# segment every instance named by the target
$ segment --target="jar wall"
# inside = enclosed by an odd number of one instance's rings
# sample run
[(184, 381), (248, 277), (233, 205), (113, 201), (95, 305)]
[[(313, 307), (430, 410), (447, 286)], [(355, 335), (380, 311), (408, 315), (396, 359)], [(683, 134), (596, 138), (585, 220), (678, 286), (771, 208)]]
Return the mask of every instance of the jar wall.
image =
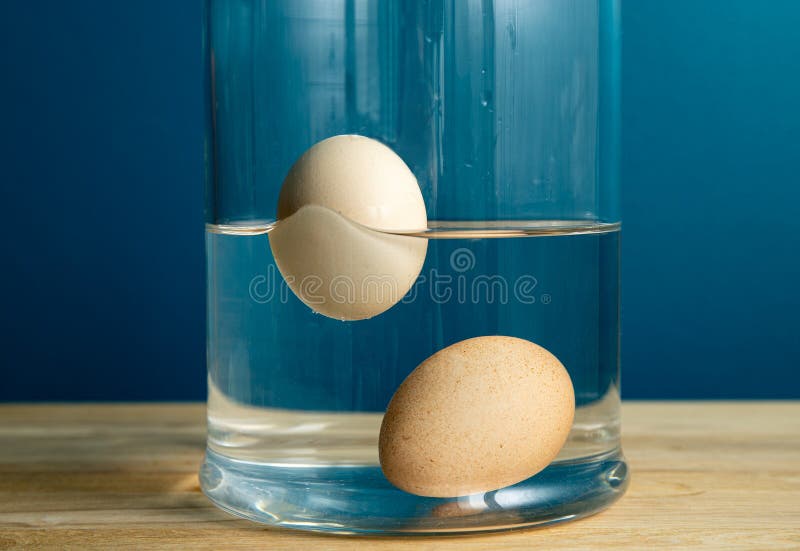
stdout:
[[(574, 519), (607, 507), (625, 491), (627, 476), (619, 438), (619, 0), (207, 0), (208, 118), (207, 162), (208, 452), (200, 477), (204, 492), (224, 509), (257, 521), (292, 528), (350, 533), (419, 534), (501, 530)], [(446, 347), (470, 338), (498, 335), (539, 343), (559, 359), (572, 380), (576, 408), (568, 439), (551, 465), (518, 484), (483, 493), (430, 499), (401, 491), (383, 477), (378, 458), (378, 432), (390, 398), (415, 367)], [(294, 160), (315, 143), (338, 134), (359, 134), (384, 142), (404, 160), (419, 181), (429, 228), (414, 235), (371, 235), (376, 239), (426, 240), (420, 270), (407, 294), (383, 312), (363, 320), (321, 315), (286, 285), (272, 241), (287, 220), (275, 221), (280, 188)], [(338, 266), (355, 265), (369, 255), (349, 243), (330, 256), (310, 250), (306, 238), (295, 241), (292, 252), (343, 261)]]

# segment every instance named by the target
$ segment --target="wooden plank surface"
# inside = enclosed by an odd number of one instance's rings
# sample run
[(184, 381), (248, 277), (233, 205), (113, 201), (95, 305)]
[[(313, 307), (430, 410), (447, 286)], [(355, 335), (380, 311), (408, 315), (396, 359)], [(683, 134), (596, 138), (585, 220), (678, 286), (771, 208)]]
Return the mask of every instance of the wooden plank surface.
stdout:
[(204, 406), (196, 404), (82, 405), (0, 405), (0, 549), (312, 549), (316, 551), (364, 549), (409, 550), (624, 549), (706, 547), (754, 549), (800, 549), (800, 402), (626, 402), (623, 409), (623, 445), (633, 473), (628, 494), (607, 511), (586, 519), (541, 529), (491, 535), (438, 538), (359, 538), (305, 534), (268, 528), (231, 517), (212, 506), (200, 492), (196, 474), (204, 448)]

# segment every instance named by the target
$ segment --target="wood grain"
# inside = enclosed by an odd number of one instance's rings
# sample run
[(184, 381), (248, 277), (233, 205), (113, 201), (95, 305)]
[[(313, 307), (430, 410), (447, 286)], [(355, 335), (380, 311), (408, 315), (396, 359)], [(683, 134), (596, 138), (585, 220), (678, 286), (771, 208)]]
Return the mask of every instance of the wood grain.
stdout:
[(588, 519), (547, 528), (493, 535), (441, 538), (358, 538), (304, 534), (267, 528), (232, 517), (214, 508), (200, 492), (196, 475), (204, 447), (204, 406), (196, 404), (78, 405), (0, 405), (0, 549), (312, 549), (316, 551), (364, 549), (419, 550), (457, 549), (462, 550), (680, 548), (800, 549), (800, 402), (627, 402), (623, 407), (624, 447), (633, 473), (629, 493), (609, 510)]

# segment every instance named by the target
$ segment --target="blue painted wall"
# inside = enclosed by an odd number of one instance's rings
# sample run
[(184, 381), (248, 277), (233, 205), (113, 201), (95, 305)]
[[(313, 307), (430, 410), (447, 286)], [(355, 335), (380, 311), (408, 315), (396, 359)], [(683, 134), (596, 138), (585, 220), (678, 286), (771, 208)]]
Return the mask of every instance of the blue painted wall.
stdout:
[[(8, 0), (0, 3), (0, 197), (1, 214), (0, 400), (67, 400), (201, 399), (204, 395), (204, 282), (201, 143), (203, 128), (199, 0), (76, 1)], [(800, 204), (800, 1), (776, 0), (764, 3), (739, 0), (624, 0), (623, 394), (629, 398), (800, 397)]]
[(795, 0), (671, 0), (623, 0), (625, 29), (623, 101), (624, 171), (623, 218), (623, 393), (629, 397), (800, 397), (800, 88), (800, 3)]

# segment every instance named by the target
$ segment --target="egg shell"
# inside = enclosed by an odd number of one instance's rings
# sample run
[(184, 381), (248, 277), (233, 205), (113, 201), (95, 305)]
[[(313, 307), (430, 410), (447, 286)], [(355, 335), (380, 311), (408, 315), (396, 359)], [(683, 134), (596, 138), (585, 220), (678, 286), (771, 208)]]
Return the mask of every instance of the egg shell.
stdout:
[(385, 311), (401, 300), (414, 283), (424, 263), (427, 249), (427, 239), (409, 236), (381, 233), (356, 224), (334, 211), (316, 204), (303, 207), (277, 225), (269, 234), (269, 243), (277, 266), (284, 279), (297, 297), (316, 312), (340, 320), (358, 320), (372, 317)]
[(427, 228), (427, 219), (424, 201), (416, 178), (402, 159), (388, 147), (376, 140), (358, 135), (339, 135), (321, 141), (309, 148), (294, 164), (285, 178), (279, 197), (277, 211), (278, 219), (287, 218), (305, 205), (321, 205), (338, 212), (348, 219), (368, 227), (385, 231), (418, 231)]
[(555, 356), (542, 347), (526, 340), (503, 336), (484, 336), (458, 342), (434, 354), (418, 366), (399, 387), (390, 402), (382, 423), (379, 441), (380, 464), (387, 479), (398, 488), (417, 495), (435, 497), (455, 497), (500, 489), (531, 477), (552, 462), (566, 441), (573, 422), (575, 406), (574, 392), (568, 372)]
[(314, 145), (297, 160), (285, 178), (278, 200), (278, 223), (268, 236), (273, 256), (282, 275), (296, 296), (315, 311), (326, 316), (342, 320), (361, 320), (380, 314), (398, 302), (412, 286), (424, 263), (427, 246), (425, 239), (379, 232), (411, 232), (426, 229), (427, 221), (424, 202), (416, 178), (401, 158), (389, 148), (376, 140), (356, 135), (341, 135), (326, 139)]

